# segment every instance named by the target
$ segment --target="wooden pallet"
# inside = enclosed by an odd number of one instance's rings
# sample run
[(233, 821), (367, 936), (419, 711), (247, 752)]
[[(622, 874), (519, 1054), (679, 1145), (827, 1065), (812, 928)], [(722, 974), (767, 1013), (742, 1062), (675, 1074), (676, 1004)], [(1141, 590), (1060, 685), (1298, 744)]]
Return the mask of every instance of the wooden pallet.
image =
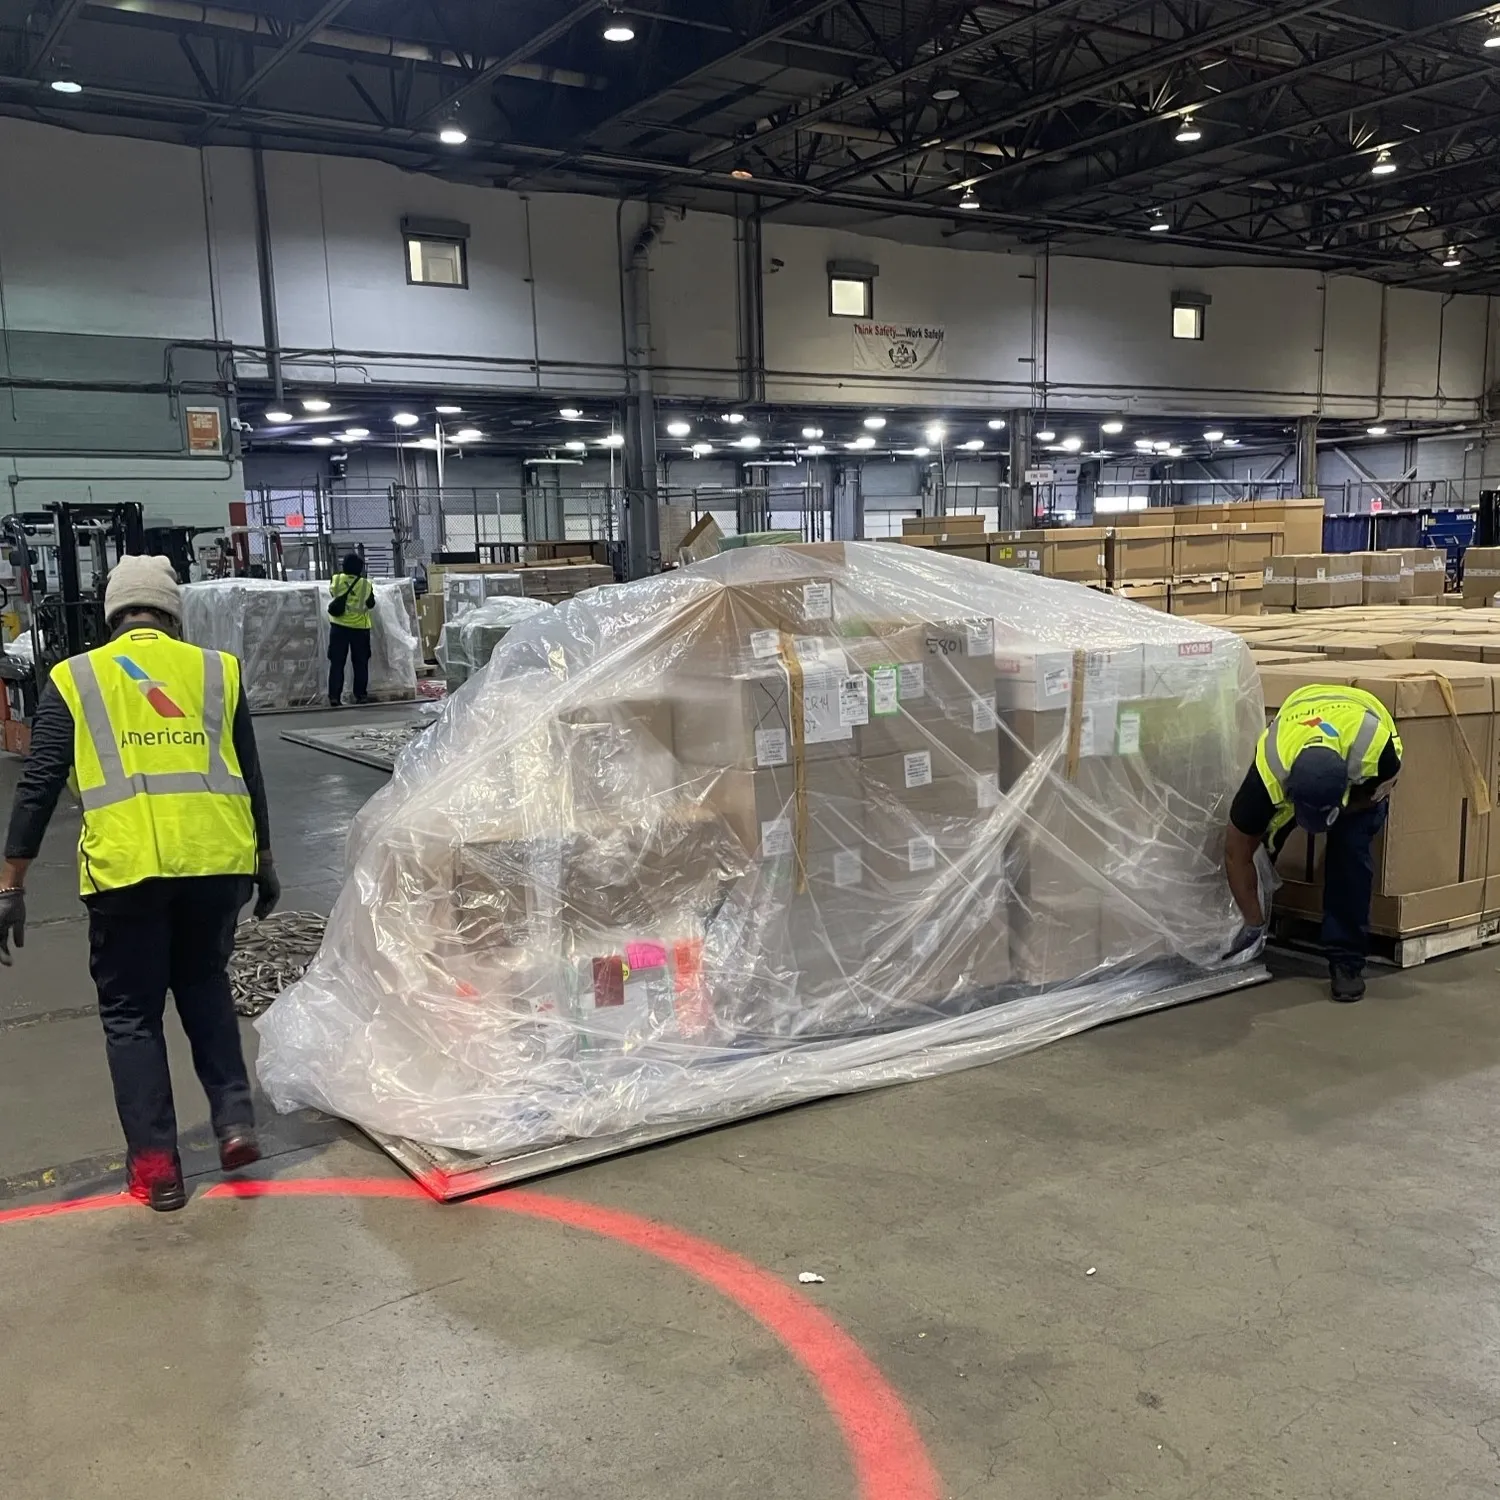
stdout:
[[(1500, 917), (1492, 916), (1467, 923), (1451, 925), (1418, 933), (1396, 935), (1371, 933), (1370, 961), (1398, 968), (1410, 968), (1442, 957), (1486, 947), (1500, 941)], [(1274, 946), (1300, 954), (1322, 954), (1319, 920), (1292, 914), (1281, 914), (1273, 917)]]

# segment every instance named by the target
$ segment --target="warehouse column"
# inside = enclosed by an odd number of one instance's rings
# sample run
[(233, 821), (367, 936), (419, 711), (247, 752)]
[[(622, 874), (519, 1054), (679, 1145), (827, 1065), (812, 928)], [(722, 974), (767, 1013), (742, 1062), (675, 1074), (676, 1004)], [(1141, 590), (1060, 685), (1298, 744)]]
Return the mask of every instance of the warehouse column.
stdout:
[(1317, 416), (1298, 417), (1296, 435), (1296, 469), (1299, 487), (1298, 496), (1304, 498), (1311, 498), (1319, 495), (1317, 436), (1319, 422)]
[(654, 397), (652, 329), (649, 291), (650, 253), (664, 223), (666, 213), (660, 205), (649, 205), (646, 220), (633, 242), (626, 268), (626, 377), (628, 397), (625, 418), (623, 525), (627, 576), (633, 580), (660, 570), (658, 467)]
[(1009, 442), (1008, 469), (1008, 488), (1001, 504), (999, 522), (1001, 529), (1026, 529), (1034, 524), (1034, 503), (1032, 487), (1025, 483), (1025, 472), (1031, 465), (1031, 450), (1033, 413), (1027, 409), (1010, 411), (1006, 417)]
[(529, 480), (523, 492), (523, 519), (524, 535), (528, 541), (561, 540), (565, 538), (565, 531), (560, 472), (555, 465), (538, 465), (529, 469)]
[(862, 486), (862, 468), (857, 462), (843, 465), (819, 465), (820, 477), (826, 477), (831, 470), (834, 479), (831, 510), (832, 538), (836, 540), (861, 540), (864, 535), (864, 508)]

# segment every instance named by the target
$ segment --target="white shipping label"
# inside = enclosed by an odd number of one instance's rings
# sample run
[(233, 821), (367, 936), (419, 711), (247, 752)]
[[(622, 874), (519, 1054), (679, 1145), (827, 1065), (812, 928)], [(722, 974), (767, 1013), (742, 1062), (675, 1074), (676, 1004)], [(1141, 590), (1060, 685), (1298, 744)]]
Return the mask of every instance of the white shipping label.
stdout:
[(840, 678), (838, 713), (840, 724), (845, 726), (866, 725), (869, 721), (869, 703), (864, 673), (856, 673)]
[(934, 838), (930, 836), (920, 836), (908, 839), (908, 867), (911, 873), (935, 869), (936, 859), (936, 847)]
[(824, 620), (832, 618), (832, 586), (830, 582), (804, 584), (803, 589), (803, 617), (808, 620)]
[(1043, 679), (1043, 696), (1049, 698), (1069, 693), (1071, 687), (1069, 670), (1065, 668), (1059, 668), (1045, 672)]
[(1264, 568), (1264, 581), (1269, 582), (1273, 581), (1273, 568), (1269, 565)]
[(925, 751), (907, 753), (903, 757), (904, 781), (906, 788), (910, 789), (930, 785), (932, 781), (931, 752)]
[(794, 651), (799, 661), (806, 666), (828, 665), (836, 662), (841, 665), (843, 660), (842, 653), (829, 638), (820, 636), (799, 636), (794, 638)]
[(1140, 741), (1141, 716), (1138, 711), (1122, 710), (1118, 716), (1116, 738), (1116, 753), (1120, 755), (1133, 755), (1139, 753)]
[(900, 675), (896, 666), (876, 667), (871, 674), (873, 706), (874, 716), (889, 716), (899, 712), (899, 685)]
[(785, 729), (757, 730), (754, 735), (756, 764), (762, 767), (780, 766), (788, 763), (788, 735)]
[(839, 711), (843, 676), (827, 670), (804, 673), (803, 690), (803, 736), (805, 744), (813, 744), (852, 739), (852, 727), (841, 720)]
[(941, 933), (941, 924), (938, 920), (917, 925), (912, 937), (912, 955), (914, 959), (921, 960), (933, 952), (937, 947)]
[(777, 656), (780, 650), (780, 634), (774, 630), (759, 630), (751, 633), (750, 643), (753, 656), (758, 659), (765, 659)]
[(902, 663), (899, 668), (899, 690), (901, 699), (906, 700), (925, 698), (925, 685), (924, 666), (922, 662)]
[(967, 650), (969, 656), (987, 656), (993, 652), (993, 626), (991, 620), (981, 619), (973, 619), (966, 622)]
[(972, 728), (975, 733), (983, 733), (998, 728), (998, 720), (995, 695), (991, 694), (974, 697), (971, 704), (972, 714)]
[(996, 808), (1000, 801), (999, 787), (994, 776), (990, 775), (976, 776), (977, 806), (979, 810), (990, 810)]
[(1315, 571), (1315, 576), (1317, 581), (1324, 581), (1326, 578), (1326, 569), (1322, 567), (1318, 567)]
[(792, 829), (790, 818), (781, 818), (761, 823), (761, 851), (763, 857), (768, 858), (790, 854), (793, 849)]
[(838, 850), (833, 855), (833, 877), (835, 886), (839, 888), (847, 888), (861, 885), (863, 877), (863, 863), (861, 851), (856, 850)]
[(1085, 705), (1081, 708), (1080, 726), (1078, 740), (1080, 757), (1094, 756), (1097, 752), (1095, 746), (1095, 715), (1093, 706)]

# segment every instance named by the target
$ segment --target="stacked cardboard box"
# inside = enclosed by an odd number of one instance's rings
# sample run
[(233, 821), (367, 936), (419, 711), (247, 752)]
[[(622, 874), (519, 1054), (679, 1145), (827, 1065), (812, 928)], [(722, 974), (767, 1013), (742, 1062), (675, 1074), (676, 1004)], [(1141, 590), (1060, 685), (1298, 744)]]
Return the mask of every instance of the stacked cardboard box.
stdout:
[(560, 560), (556, 562), (519, 564), (513, 571), (520, 577), (523, 596), (556, 605), (574, 597), (585, 590), (613, 583), (615, 575), (610, 567), (584, 560)]
[(1468, 547), (1463, 557), (1462, 597), (1464, 608), (1483, 608), (1491, 606), (1500, 590), (1500, 547)]
[[(1061, 527), (1050, 529), (1030, 529), (990, 534), (991, 561), (1040, 573), (1044, 576), (1103, 586), (1106, 580), (1106, 551), (1111, 529), (1107, 527)], [(1005, 549), (1010, 549), (1010, 556), (1004, 556)]]
[(1335, 554), (1285, 554), (1267, 559), (1261, 603), (1269, 611), (1308, 610), (1429, 601), (1441, 596), (1445, 576), (1443, 552), (1427, 549), (1394, 549), (1382, 552)]

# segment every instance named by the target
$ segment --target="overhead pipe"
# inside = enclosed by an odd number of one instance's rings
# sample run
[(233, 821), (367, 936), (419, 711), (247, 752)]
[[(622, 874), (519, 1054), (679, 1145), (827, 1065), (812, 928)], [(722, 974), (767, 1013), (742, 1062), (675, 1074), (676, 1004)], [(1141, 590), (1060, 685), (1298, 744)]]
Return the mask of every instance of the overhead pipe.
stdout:
[(283, 377), (274, 279), (273, 254), (269, 215), (268, 196), (263, 151), (257, 143), (252, 150), (257, 266), (267, 370), (272, 382), (275, 399), (280, 408), (284, 402)]

